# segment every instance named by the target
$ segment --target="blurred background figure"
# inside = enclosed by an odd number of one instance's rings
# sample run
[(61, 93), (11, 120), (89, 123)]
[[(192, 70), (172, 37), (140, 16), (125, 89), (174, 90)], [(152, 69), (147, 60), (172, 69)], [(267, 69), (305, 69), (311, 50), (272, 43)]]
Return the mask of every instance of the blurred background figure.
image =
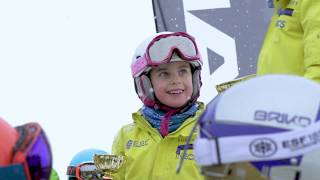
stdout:
[(317, 160), (320, 155), (320, 106), (320, 86), (316, 83), (303, 77), (284, 75), (266, 75), (250, 79), (236, 84), (229, 89), (220, 94), (208, 104), (207, 108), (200, 118), (199, 122), (200, 130), (198, 137), (194, 144), (195, 158), (203, 174), (209, 179), (238, 180), (265, 180), (270, 179), (293, 180), (314, 180), (319, 179), (320, 173), (320, 164)]
[(52, 165), (52, 155), (50, 145), (48, 140), (44, 131), (38, 123), (31, 122), (14, 128), (7, 123), (7, 122), (0, 118), (0, 179), (13, 180), (45, 180), (49, 179), (51, 171)]
[(90, 148), (89, 149), (85, 149), (75, 154), (70, 163), (70, 164), (67, 169), (68, 180), (102, 180), (103, 178), (103, 174), (101, 171), (97, 170), (93, 160), (94, 154), (109, 154), (105, 151), (100, 149)]
[(273, 15), (267, 32), (259, 55), (257, 67), (257, 75), (270, 74), (291, 74), (305, 77), (320, 83), (320, 7), (319, 2), (312, 0), (267, 0), (269, 7), (274, 8)]

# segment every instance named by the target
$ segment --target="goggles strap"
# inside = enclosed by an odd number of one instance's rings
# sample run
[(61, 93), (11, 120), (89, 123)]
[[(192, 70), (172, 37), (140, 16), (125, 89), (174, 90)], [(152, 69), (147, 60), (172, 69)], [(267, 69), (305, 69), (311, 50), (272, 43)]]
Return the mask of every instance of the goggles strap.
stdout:
[[(254, 161), (268, 161), (273, 160), (286, 159), (298, 156), (320, 148), (320, 121), (310, 126), (305, 128), (289, 131), (269, 134), (232, 136), (217, 138), (220, 140), (200, 138), (196, 140), (195, 145), (199, 147), (194, 149), (199, 156), (195, 158), (200, 165), (208, 165), (225, 164), (237, 162)], [(210, 156), (200, 156), (205, 153)], [(236, 152), (233, 147), (238, 147)], [(202, 143), (197, 145), (197, 141)], [(218, 150), (221, 154), (219, 156)]]
[(16, 154), (17, 151), (21, 149), (22, 145), (24, 144), (28, 134), (28, 129), (27, 131), (26, 127), (22, 126), (17, 126), (19, 127), (14, 128), (18, 131), (19, 137), (16, 143), (13, 148), (13, 154)]
[(16, 143), (13, 149), (14, 154), (18, 152), (16, 151), (20, 151), (25, 152), (27, 148), (28, 148), (35, 138), (35, 134), (39, 131), (39, 125), (34, 123), (31, 123), (16, 127), (14, 128), (18, 131), (19, 135), (18, 141)]
[(76, 176), (76, 167), (72, 166), (68, 166), (67, 169), (67, 173), (65, 173), (69, 176), (77, 177)]

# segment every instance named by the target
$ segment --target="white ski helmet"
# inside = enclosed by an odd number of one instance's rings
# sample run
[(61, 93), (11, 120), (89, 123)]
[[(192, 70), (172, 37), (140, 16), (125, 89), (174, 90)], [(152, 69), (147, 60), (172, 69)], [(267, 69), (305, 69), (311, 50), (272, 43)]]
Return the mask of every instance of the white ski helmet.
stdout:
[(320, 163), (318, 160), (320, 156), (320, 85), (310, 80), (300, 77), (288, 75), (265, 75), (241, 82), (222, 93), (209, 103), (205, 111), (199, 119), (200, 130), (199, 135), (194, 144), (195, 159), (200, 166), (204, 175), (209, 179), (234, 180), (265, 180), (269, 179), (276, 180), (317, 180), (320, 176)]
[(159, 65), (169, 63), (175, 61), (186, 61), (190, 63), (192, 68), (193, 76), (193, 93), (191, 97), (190, 102), (195, 102), (199, 96), (199, 92), (201, 85), (201, 79), (200, 74), (202, 63), (201, 56), (194, 38), (190, 35), (184, 32), (161, 32), (154, 35), (146, 39), (137, 47), (132, 60), (131, 69), (132, 75), (134, 79), (135, 88), (136, 92), (143, 103), (147, 106), (156, 108), (169, 109), (158, 101), (155, 96), (149, 75), (150, 70), (155, 67)]

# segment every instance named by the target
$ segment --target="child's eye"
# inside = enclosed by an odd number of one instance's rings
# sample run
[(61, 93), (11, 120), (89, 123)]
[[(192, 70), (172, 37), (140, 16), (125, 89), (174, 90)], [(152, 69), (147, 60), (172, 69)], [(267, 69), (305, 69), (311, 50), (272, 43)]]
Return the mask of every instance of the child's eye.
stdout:
[(183, 75), (188, 73), (189, 71), (186, 69), (181, 69), (179, 72), (180, 75)]
[(163, 78), (168, 76), (168, 73), (166, 72), (160, 72), (159, 75), (159, 77), (163, 77)]

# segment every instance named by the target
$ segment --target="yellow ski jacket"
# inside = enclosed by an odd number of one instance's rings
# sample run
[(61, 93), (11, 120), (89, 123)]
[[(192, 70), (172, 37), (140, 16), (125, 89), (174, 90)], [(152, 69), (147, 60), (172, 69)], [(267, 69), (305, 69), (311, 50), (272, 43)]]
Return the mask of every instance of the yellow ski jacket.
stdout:
[(320, 82), (320, 0), (274, 0), (274, 13), (261, 50), (258, 61), (257, 70), (257, 75), (270, 74), (289, 74), (301, 76)]
[[(183, 154), (183, 149), (190, 132), (200, 115), (204, 109), (204, 104), (199, 102), (199, 106), (195, 116), (189, 118), (175, 131), (169, 134), (164, 139), (157, 130), (151, 126), (139, 111), (132, 115), (134, 123), (122, 127), (113, 143), (112, 154), (121, 155), (126, 155), (126, 161), (123, 168), (117, 173), (115, 179), (137, 180), (194, 180), (203, 179), (199, 169), (194, 159), (193, 148), (189, 146), (184, 162), (183, 166), (179, 174), (176, 174), (176, 168)], [(196, 137), (198, 132), (193, 134), (191, 144), (192, 144)]]

